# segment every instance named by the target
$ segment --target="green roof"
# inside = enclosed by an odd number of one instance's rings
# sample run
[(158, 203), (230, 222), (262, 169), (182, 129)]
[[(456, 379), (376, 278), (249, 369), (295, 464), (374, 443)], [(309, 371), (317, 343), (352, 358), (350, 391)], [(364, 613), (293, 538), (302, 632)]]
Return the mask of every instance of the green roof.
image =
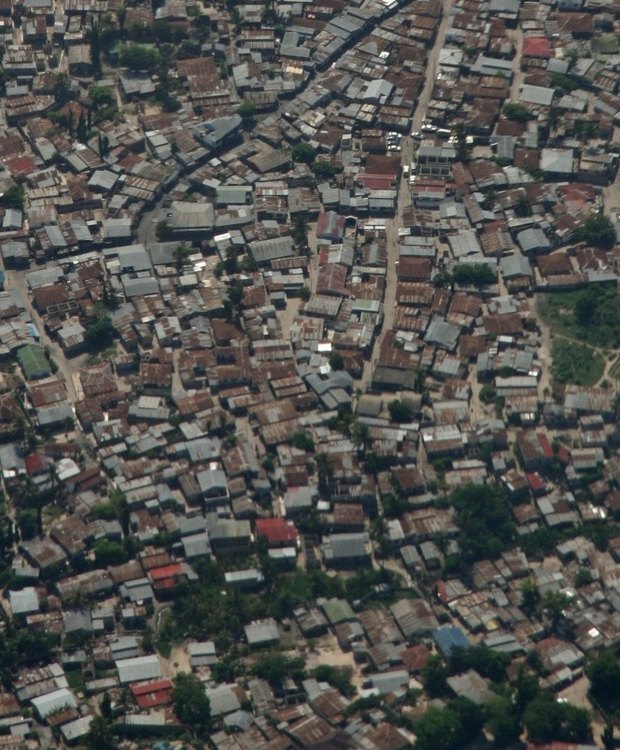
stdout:
[(30, 379), (44, 377), (51, 373), (51, 366), (43, 349), (39, 345), (30, 344), (22, 347), (17, 351), (17, 356), (21, 366), (27, 378)]
[(321, 602), (322, 609), (327, 618), (332, 625), (347, 621), (356, 619), (355, 614), (348, 602), (343, 599), (332, 598)]

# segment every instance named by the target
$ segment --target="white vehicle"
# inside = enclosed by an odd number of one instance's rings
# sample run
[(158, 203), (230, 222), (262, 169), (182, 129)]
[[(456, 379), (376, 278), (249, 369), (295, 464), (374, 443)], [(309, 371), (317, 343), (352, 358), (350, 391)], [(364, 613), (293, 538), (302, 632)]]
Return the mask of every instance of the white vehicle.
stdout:
[(433, 133), (437, 132), (437, 127), (429, 123), (424, 123), (421, 128), (422, 131), (425, 132), (429, 133)]
[(421, 135), (420, 131), (412, 131), (411, 136), (413, 139), (418, 140), (422, 138), (422, 133)]

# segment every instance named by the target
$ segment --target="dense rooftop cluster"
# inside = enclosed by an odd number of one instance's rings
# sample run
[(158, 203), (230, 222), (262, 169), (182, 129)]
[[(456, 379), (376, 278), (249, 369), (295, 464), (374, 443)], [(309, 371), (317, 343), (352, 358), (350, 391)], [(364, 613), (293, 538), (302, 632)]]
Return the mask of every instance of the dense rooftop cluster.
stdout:
[(251, 750), (456, 750), (467, 745), (591, 750), (614, 747), (613, 722), (620, 713), (620, 453), (619, 185), (620, 5), (602, 0), (374, 0), (208, 4), (191, 0), (124, 4), (119, 0), (0, 0), (0, 261), (0, 469), (0, 576), (4, 594), (0, 638), (0, 747), (15, 750), (80, 745), (96, 750), (185, 747)]

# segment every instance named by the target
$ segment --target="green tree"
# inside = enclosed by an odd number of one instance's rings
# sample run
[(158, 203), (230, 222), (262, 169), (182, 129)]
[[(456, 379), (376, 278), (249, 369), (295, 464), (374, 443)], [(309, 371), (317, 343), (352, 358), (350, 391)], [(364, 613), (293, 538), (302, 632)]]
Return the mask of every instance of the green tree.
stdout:
[(485, 716), (483, 709), (467, 697), (458, 697), (448, 702), (448, 708), (456, 713), (459, 717), (461, 725), (460, 740), (460, 744), (465, 744), (474, 740), (479, 734), (484, 724)]
[(229, 247), (226, 251), (225, 258), (223, 263), (224, 269), (228, 275), (233, 275), (239, 273), (238, 250), (234, 247)]
[(330, 355), (329, 362), (330, 366), (332, 370), (337, 371), (344, 369), (344, 360), (342, 355), (338, 352), (334, 352)]
[(615, 750), (614, 726), (612, 721), (607, 721), (603, 732), (601, 736), (601, 740), (603, 745), (604, 750)]
[(583, 743), (588, 741), (591, 737), (591, 724), (588, 712), (569, 703), (560, 703), (555, 700), (554, 696), (547, 692), (542, 692), (527, 705), (523, 721), (528, 733), (528, 738), (531, 742), (542, 743), (554, 741)]
[(160, 53), (155, 47), (131, 43), (122, 45), (120, 53), (120, 64), (124, 67), (128, 68), (133, 71), (155, 73), (160, 61)]
[(88, 750), (118, 750), (118, 746), (115, 740), (110, 726), (107, 720), (102, 716), (96, 716), (91, 720), (89, 731), (85, 738), (85, 743)]
[(459, 747), (462, 730), (461, 720), (456, 712), (448, 708), (442, 709), (430, 706), (419, 720), (415, 722), (414, 729), (416, 737), (416, 750), (454, 750)]
[(513, 745), (519, 739), (520, 731), (520, 724), (518, 719), (514, 714), (514, 709), (510, 700), (506, 698), (498, 698), (487, 706), (487, 712), (488, 718), (486, 726), (487, 730), (493, 735), (493, 743), (496, 748), (505, 748)]
[(353, 444), (363, 456), (371, 446), (372, 442), (368, 425), (362, 422), (356, 421), (351, 428), (351, 436)]
[(328, 453), (322, 452), (315, 455), (315, 463), (317, 474), (319, 487), (328, 497), (331, 493), (334, 476), (334, 469), (332, 457)]
[(302, 301), (306, 302), (310, 299), (311, 295), (311, 290), (306, 286), (302, 286), (299, 290), (298, 292), (299, 296)]
[(488, 485), (480, 486), (468, 485), (455, 490), (449, 498), (456, 512), (456, 522), (459, 529), (459, 542), (462, 557), (466, 563), (488, 558), (495, 559), (506, 549), (512, 546), (516, 538), (516, 528), (501, 487), (496, 485)]
[(29, 540), (36, 536), (39, 532), (38, 515), (36, 509), (32, 508), (27, 508), (21, 511), (20, 511), (17, 517), (17, 523), (22, 541)]
[(93, 323), (86, 328), (84, 336), (87, 347), (92, 351), (99, 351), (104, 349), (112, 343), (114, 334), (114, 330), (110, 316), (104, 315), (95, 320)]
[(616, 244), (616, 234), (614, 225), (610, 219), (603, 213), (591, 214), (577, 230), (575, 236), (576, 242), (583, 242), (590, 246), (605, 249), (610, 249)]
[(400, 400), (395, 399), (388, 404), (388, 409), (391, 421), (399, 423), (403, 423), (410, 422), (413, 415), (411, 407)]
[(242, 272), (249, 274), (254, 273), (258, 271), (258, 265), (252, 256), (245, 254), (239, 263), (239, 267)]
[(12, 185), (4, 194), (0, 196), (0, 203), (3, 207), (12, 208), (23, 209), (24, 205), (24, 188), (20, 185)]
[(106, 721), (110, 722), (112, 719), (112, 708), (110, 696), (108, 692), (106, 691), (100, 703), (100, 711), (101, 715)]
[(575, 578), (575, 586), (578, 588), (588, 585), (593, 582), (594, 578), (590, 569), (581, 567), (578, 571)]
[(293, 161), (310, 165), (315, 161), (316, 155), (316, 151), (309, 143), (301, 142), (294, 145), (291, 151), (291, 156)]
[(333, 164), (326, 160), (320, 160), (316, 159), (312, 165), (312, 169), (315, 175), (319, 179), (329, 180), (342, 171), (342, 167)]
[(294, 223), (292, 233), (293, 240), (298, 253), (301, 255), (307, 255), (309, 250), (308, 245), (308, 228), (306, 216), (303, 213), (296, 216)]
[(96, 78), (101, 71), (100, 50), (100, 42), (99, 25), (97, 20), (94, 20), (90, 35), (90, 50), (92, 67)]
[(61, 107), (68, 102), (71, 97), (71, 83), (67, 74), (63, 73), (59, 73), (54, 76), (53, 96), (57, 107)]
[(256, 106), (253, 102), (245, 100), (241, 103), (237, 111), (242, 120), (242, 125), (245, 129), (250, 130), (256, 125)]
[(337, 667), (327, 664), (323, 664), (313, 670), (313, 675), (319, 682), (326, 682), (340, 691), (346, 697), (352, 697), (357, 690), (351, 681), (351, 673), (349, 669)]
[(548, 591), (543, 598), (543, 608), (545, 613), (551, 622), (553, 628), (556, 629), (564, 619), (566, 610), (570, 608), (572, 602), (571, 598), (562, 592), (556, 591)]
[(103, 567), (110, 565), (118, 565), (127, 562), (129, 556), (126, 550), (122, 544), (118, 542), (110, 541), (106, 539), (100, 539), (95, 542), (94, 546), (95, 560), (98, 566)]
[(606, 709), (612, 711), (620, 708), (620, 692), (617, 688), (620, 684), (620, 658), (613, 650), (603, 650), (591, 660), (586, 669), (586, 673), (591, 683), (591, 692), (595, 699)]
[(86, 143), (88, 139), (88, 131), (86, 119), (83, 112), (81, 112), (78, 121), (77, 129), (76, 133), (78, 141), (82, 143)]
[(173, 256), (176, 270), (180, 274), (184, 266), (191, 255), (192, 249), (183, 244), (178, 245), (173, 252)]
[(521, 590), (521, 607), (526, 614), (530, 617), (537, 613), (541, 602), (541, 595), (535, 580), (528, 578), (523, 583)]
[(279, 653), (266, 653), (257, 660), (254, 666), (254, 671), (255, 675), (267, 681), (272, 687), (279, 687), (283, 680), (290, 678), (297, 681), (303, 679), (305, 662), (303, 658), (299, 657), (290, 658), (283, 654)]
[(502, 113), (506, 119), (524, 123), (528, 121), (531, 117), (530, 113), (527, 107), (521, 103), (511, 102), (506, 102), (502, 109)]
[(311, 453), (314, 452), (315, 448), (314, 442), (310, 434), (304, 430), (298, 430), (291, 436), (290, 441), (291, 445), (299, 450)]
[(156, 226), (156, 236), (159, 242), (163, 242), (171, 240), (173, 235), (173, 231), (166, 220), (160, 220)]
[(467, 142), (467, 138), (464, 126), (462, 123), (458, 123), (455, 130), (456, 142), (456, 158), (458, 161), (467, 162), (470, 156), (470, 147)]
[(174, 685), (172, 693), (172, 699), (177, 717), (181, 723), (188, 727), (195, 736), (206, 739), (211, 725), (211, 712), (210, 701), (206, 694), (204, 685), (195, 674), (179, 673), (174, 679)]
[(528, 198), (525, 192), (522, 192), (519, 196), (517, 200), (514, 205), (514, 209), (515, 213), (518, 217), (526, 217), (532, 215), (532, 208)]
[(456, 265), (453, 269), (452, 274), (452, 278), (455, 283), (465, 285), (483, 286), (496, 283), (497, 279), (496, 272), (494, 272), (488, 264), (476, 264), (462, 263)]
[(514, 683), (514, 704), (517, 715), (521, 718), (528, 704), (534, 700), (540, 694), (540, 687), (538, 679), (536, 675), (528, 672), (521, 665)]
[(432, 654), (421, 671), (422, 684), (430, 697), (435, 698), (440, 697), (446, 693), (447, 687), (448, 670), (442, 658), (438, 655)]
[(233, 283), (228, 286), (227, 293), (227, 298), (226, 303), (228, 318), (238, 318), (238, 317), (243, 309), (243, 305), (244, 289), (242, 285), (237, 283)]

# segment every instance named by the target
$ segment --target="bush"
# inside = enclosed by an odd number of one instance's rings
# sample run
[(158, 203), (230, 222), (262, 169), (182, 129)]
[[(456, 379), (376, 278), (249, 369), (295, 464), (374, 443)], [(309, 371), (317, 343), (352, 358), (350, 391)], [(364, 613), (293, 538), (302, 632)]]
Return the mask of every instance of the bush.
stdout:
[(523, 104), (512, 102), (506, 102), (501, 110), (506, 119), (525, 123), (530, 119), (531, 115), (527, 107)]

